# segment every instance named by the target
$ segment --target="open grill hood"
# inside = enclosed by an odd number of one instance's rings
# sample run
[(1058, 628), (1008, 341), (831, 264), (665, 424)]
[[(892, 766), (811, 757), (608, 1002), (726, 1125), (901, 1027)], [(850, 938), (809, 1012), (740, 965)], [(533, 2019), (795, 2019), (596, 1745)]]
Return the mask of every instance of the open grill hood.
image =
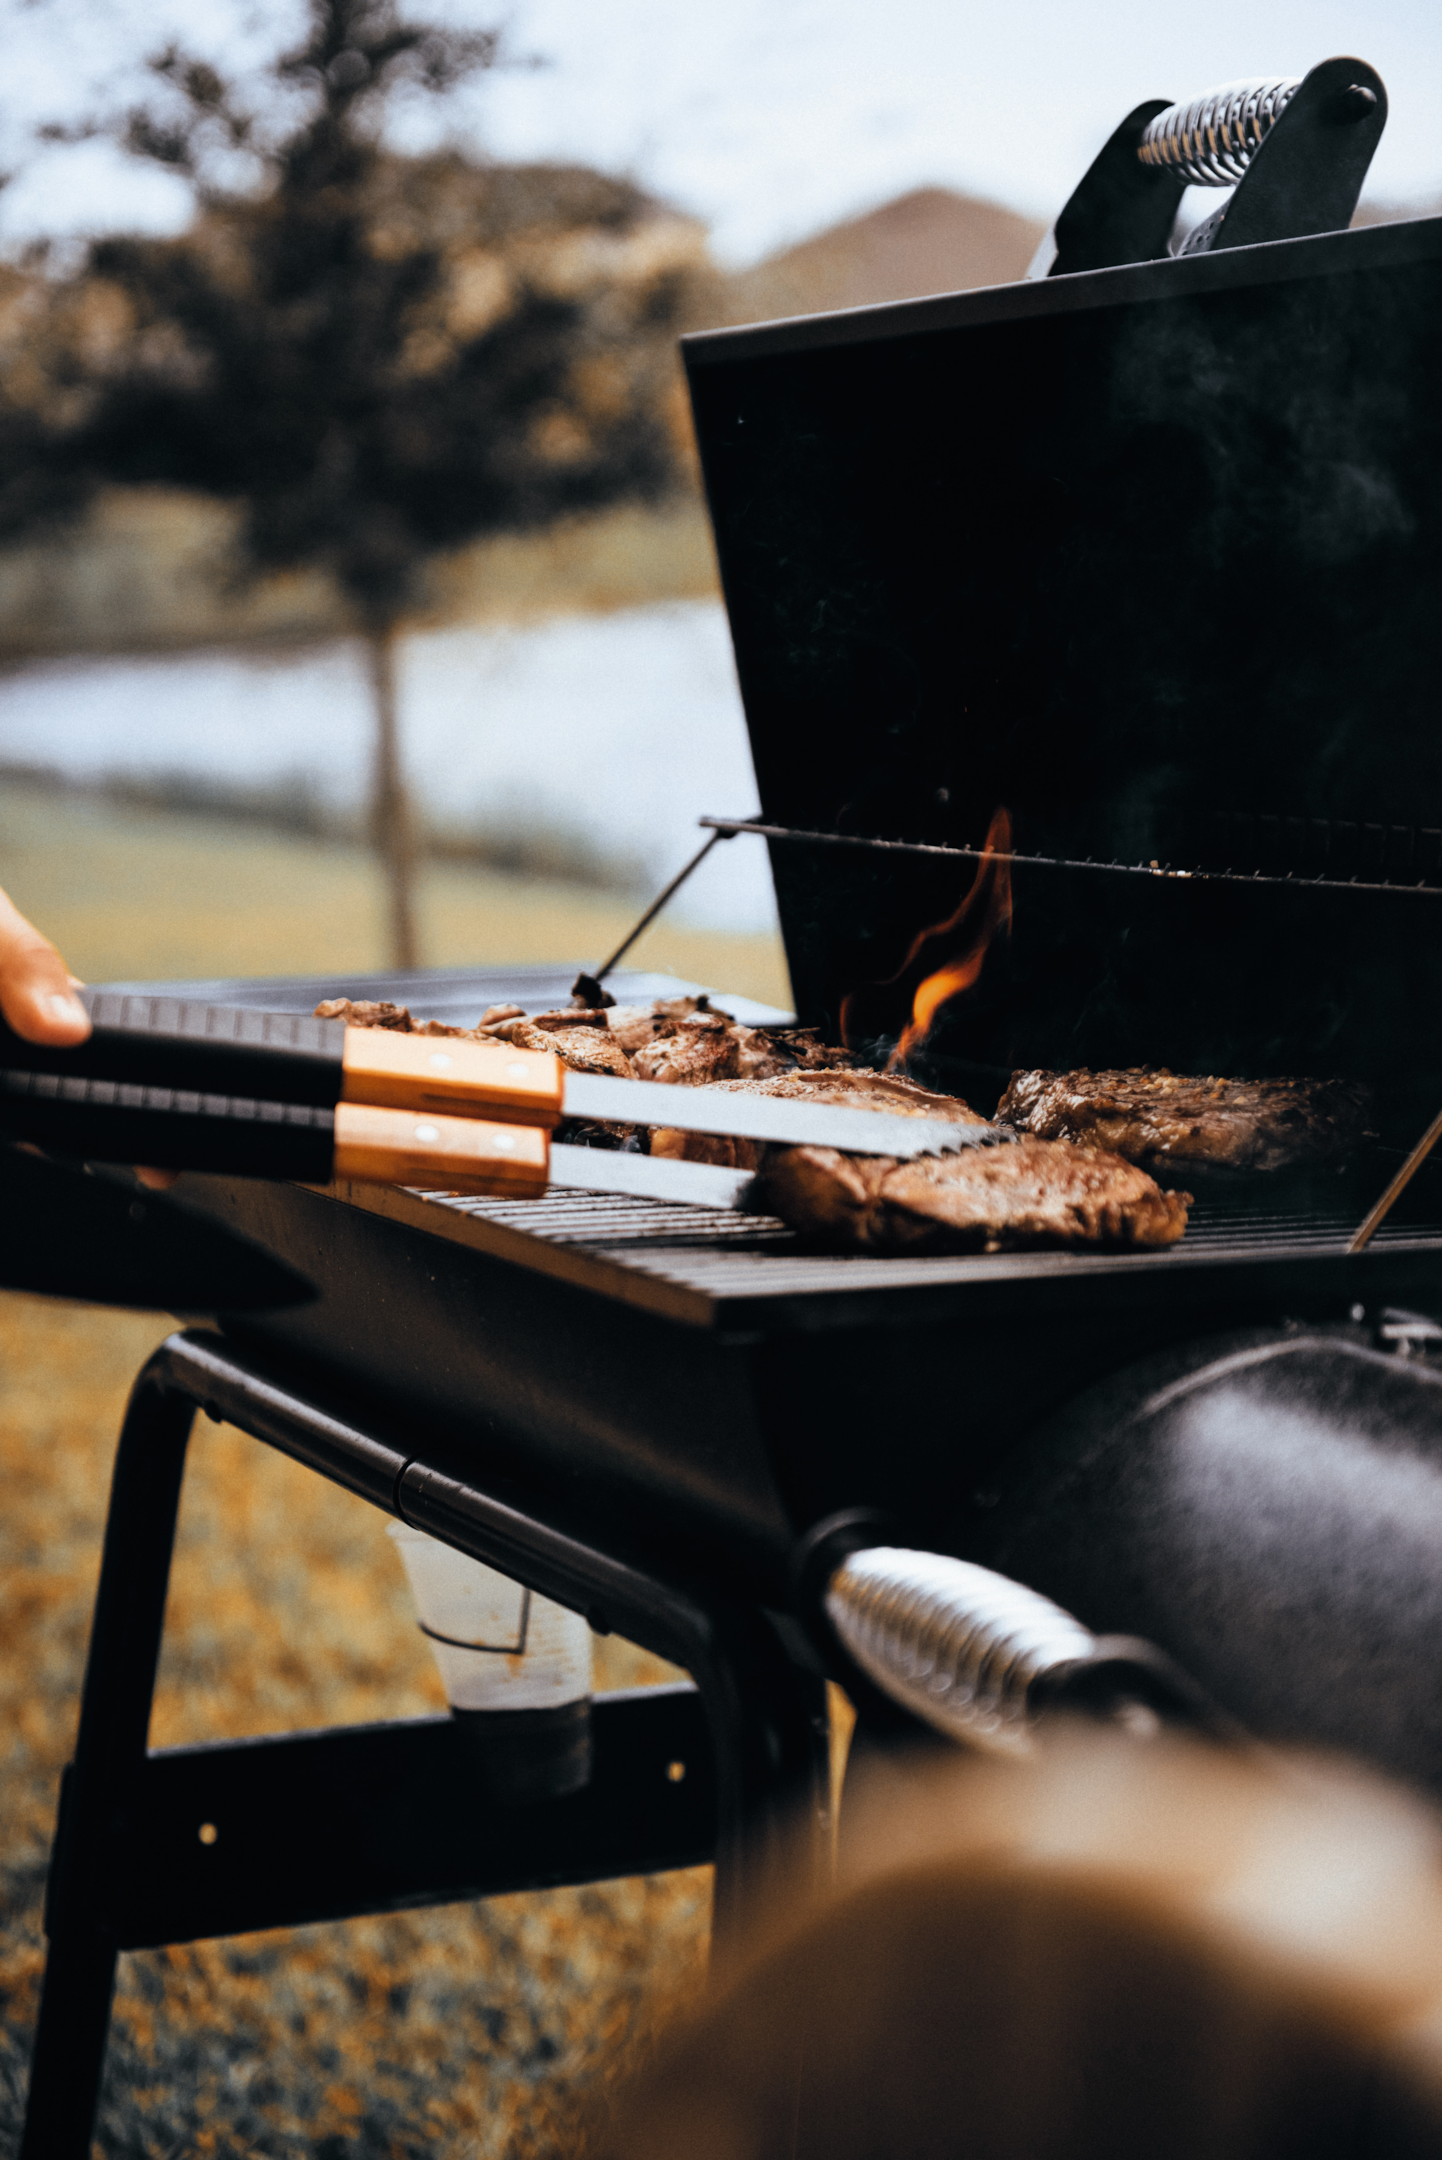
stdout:
[[(685, 351), (763, 812), (776, 828), (978, 848), (999, 804), (1014, 821), (1014, 931), (939, 1024), (934, 1071), (979, 1100), (1015, 1066), (1166, 1064), (1180, 1071), (1341, 1074), (1381, 1088), (1386, 1133), (1406, 1146), (1442, 1100), (1442, 401), (1442, 221), (1434, 219), (689, 338)], [(800, 1017), (835, 1032), (843, 997), (893, 976), (916, 930), (951, 914), (975, 873), (974, 859), (772, 841), (772, 865)], [(914, 977), (861, 999), (871, 1033), (899, 1034)]]

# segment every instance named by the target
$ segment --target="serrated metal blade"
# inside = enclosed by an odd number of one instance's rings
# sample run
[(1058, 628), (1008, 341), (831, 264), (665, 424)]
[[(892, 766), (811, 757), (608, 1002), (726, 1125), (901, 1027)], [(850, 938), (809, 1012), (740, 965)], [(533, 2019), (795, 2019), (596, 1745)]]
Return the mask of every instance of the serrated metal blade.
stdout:
[(564, 1082), (564, 1114), (568, 1117), (658, 1127), (792, 1146), (817, 1146), (904, 1159), (1014, 1141), (1017, 1136), (1003, 1127), (908, 1117), (789, 1098), (724, 1092), (717, 1088), (680, 1086), (567, 1071)]

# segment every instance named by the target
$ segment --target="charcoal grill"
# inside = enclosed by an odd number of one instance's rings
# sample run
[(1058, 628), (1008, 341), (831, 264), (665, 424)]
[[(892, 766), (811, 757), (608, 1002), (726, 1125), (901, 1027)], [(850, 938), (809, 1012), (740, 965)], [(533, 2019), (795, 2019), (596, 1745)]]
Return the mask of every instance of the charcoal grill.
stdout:
[[(1368, 1463), (1406, 1461), (1417, 1501), (1408, 1534), (1442, 1557), (1437, 1382), (1426, 1363), (1442, 1307), (1442, 1182), (1424, 1169), (1365, 1252), (1347, 1251), (1358, 1219), (1442, 1100), (1442, 609), (1442, 220), (1421, 220), (691, 339), (686, 355), (760, 792), (760, 815), (712, 821), (770, 856), (800, 1019), (833, 1032), (858, 991), (862, 1048), (897, 1036), (912, 986), (896, 968), (915, 930), (952, 912), (998, 804), (1013, 814), (1015, 931), (932, 1038), (926, 1074), (989, 1108), (1012, 1066), (1165, 1062), (1182, 1071), (1346, 1073), (1376, 1087), (1380, 1138), (1349, 1175), (1211, 1187), (1182, 1245), (1164, 1252), (870, 1259), (816, 1253), (778, 1223), (582, 1193), (527, 1204), (188, 1178), (188, 1204), (248, 1234), (317, 1285), (315, 1302), (178, 1337), (141, 1383), (123, 1447), (77, 1762), (52, 1878), (51, 1963), (36, 2068), (55, 2153), (84, 2150), (76, 2051), (98, 2062), (116, 1946), (716, 1855), (722, 1922), (765, 1853), (770, 1811), (818, 1775), (828, 1638), (814, 1620), (825, 1559), (865, 1538), (996, 1558), (1100, 1629), (1134, 1624), (1196, 1666), (1210, 1608), (1230, 1614), (1231, 1660), (1200, 1677), (1260, 1728), (1335, 1741), (1442, 1790), (1442, 1732), (1414, 1717), (1439, 1600), (1420, 1561), (1394, 1596), (1385, 1555), (1396, 1526)], [(700, 1692), (600, 1707), (604, 1775), (520, 1832), (458, 1804), (435, 1857), (419, 1853), (418, 1750), (449, 1762), (445, 1720), (402, 1747), (393, 1730), (147, 1758), (144, 1737), (184, 1435), (197, 1403), (688, 1668)], [(1314, 1556), (1281, 1597), (1263, 1555), (1234, 1568), (1216, 1483), (1133, 1479), (1115, 1513), (1070, 1503), (1125, 1373), (1144, 1374), (1118, 1410), (1142, 1456), (1184, 1444), (1155, 1403), (1204, 1402), (1243, 1440), (1276, 1535)], [(302, 983), (188, 984), (182, 994), (303, 1011), (323, 994), (391, 995), (436, 1018), (565, 1001), (575, 968)], [(192, 1849), (195, 1810), (221, 1821), (230, 1779), (261, 1820), (288, 1810), (290, 1857), (269, 1875), (254, 1841)], [(1303, 1433), (1351, 1468), (1321, 1548), (1308, 1540)], [(1309, 1665), (1263, 1689), (1303, 1611)], [(1347, 1378), (1327, 1395), (1286, 1381), (1322, 1360)], [(681, 988), (633, 974), (610, 982), (625, 999)], [(675, 1757), (695, 1772), (658, 1799), (658, 1766)], [(351, 1825), (325, 1863), (327, 1821)]]

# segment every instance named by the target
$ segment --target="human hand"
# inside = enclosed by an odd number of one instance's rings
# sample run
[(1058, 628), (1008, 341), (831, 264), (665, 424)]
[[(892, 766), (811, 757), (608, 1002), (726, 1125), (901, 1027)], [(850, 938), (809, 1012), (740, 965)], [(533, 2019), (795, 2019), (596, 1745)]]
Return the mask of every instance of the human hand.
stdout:
[(58, 1046), (77, 1045), (89, 1035), (92, 1026), (84, 1007), (75, 994), (75, 983), (58, 951), (19, 912), (5, 894), (0, 891), (0, 1011), (12, 1029), (27, 1041)]
[[(5, 893), (0, 890), (0, 1012), (15, 1032), (28, 1041), (62, 1047), (77, 1045), (89, 1036), (92, 1022), (75, 992), (78, 986), (57, 950), (23, 917)], [(152, 1189), (163, 1190), (175, 1182), (176, 1172), (142, 1167), (136, 1169), (137, 1180)]]

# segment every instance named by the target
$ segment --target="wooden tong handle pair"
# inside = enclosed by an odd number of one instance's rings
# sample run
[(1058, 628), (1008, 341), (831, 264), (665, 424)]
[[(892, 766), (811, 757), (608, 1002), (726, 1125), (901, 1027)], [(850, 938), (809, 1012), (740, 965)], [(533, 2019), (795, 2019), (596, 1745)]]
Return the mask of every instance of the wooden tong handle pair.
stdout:
[(564, 1070), (555, 1055), (448, 1038), (348, 1028), (339, 1022), (110, 992), (86, 992), (94, 1030), (86, 1043), (66, 1049), (30, 1044), (0, 1026), (0, 1129), (86, 1159), (324, 1181), (354, 1179), (531, 1197), (545, 1191), (549, 1174), (549, 1132), (562, 1116)]

